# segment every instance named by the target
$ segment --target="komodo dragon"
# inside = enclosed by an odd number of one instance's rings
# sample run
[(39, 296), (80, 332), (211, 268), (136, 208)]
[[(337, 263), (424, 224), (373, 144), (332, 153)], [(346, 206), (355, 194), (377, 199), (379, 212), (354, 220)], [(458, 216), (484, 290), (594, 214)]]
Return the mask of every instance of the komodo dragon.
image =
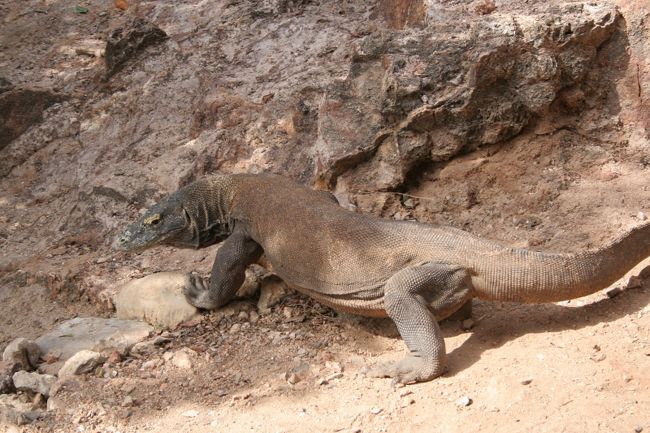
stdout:
[(573, 254), (544, 253), (508, 247), (496, 242), (482, 239), (459, 229), (407, 221), (394, 221), (348, 211), (338, 205), (331, 194), (306, 188), (282, 177), (269, 175), (238, 174), (209, 176), (188, 185), (153, 206), (134, 224), (126, 228), (117, 243), (121, 250), (143, 250), (157, 245), (202, 248), (224, 241), (217, 253), (209, 283), (194, 275), (184, 290), (187, 300), (196, 307), (210, 310), (222, 306), (232, 299), (243, 282), (245, 269), (264, 254), (278, 276), (295, 289), (333, 308), (366, 316), (391, 317), (411, 353), (398, 363), (379, 367), (372, 372), (374, 376), (393, 377), (396, 382), (406, 383), (430, 380), (442, 374), (445, 367), (445, 344), (437, 321), (449, 316), (472, 298), (530, 303), (554, 302), (584, 296), (609, 286), (650, 254), (650, 222), (635, 228), (601, 249)]

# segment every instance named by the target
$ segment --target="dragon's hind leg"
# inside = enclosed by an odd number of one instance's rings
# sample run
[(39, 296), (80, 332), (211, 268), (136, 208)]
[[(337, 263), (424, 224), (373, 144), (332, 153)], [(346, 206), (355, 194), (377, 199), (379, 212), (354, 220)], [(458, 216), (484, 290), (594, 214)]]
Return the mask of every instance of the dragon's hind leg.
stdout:
[(442, 263), (428, 263), (405, 269), (392, 276), (384, 287), (384, 301), (386, 312), (395, 323), (411, 354), (396, 364), (384, 365), (371, 370), (370, 375), (377, 377), (392, 377), (396, 382), (405, 383), (419, 382), (430, 380), (442, 374), (445, 367), (445, 344), (435, 316), (447, 316), (457, 310), (470, 299), (472, 291), (469, 274), (464, 268)]

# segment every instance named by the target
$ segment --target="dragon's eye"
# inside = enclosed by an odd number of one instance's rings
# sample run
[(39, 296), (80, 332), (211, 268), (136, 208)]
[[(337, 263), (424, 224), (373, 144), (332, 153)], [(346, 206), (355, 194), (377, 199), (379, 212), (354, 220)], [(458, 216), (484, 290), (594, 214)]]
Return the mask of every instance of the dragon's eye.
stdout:
[(149, 217), (144, 220), (144, 223), (148, 225), (156, 225), (161, 221), (161, 217), (159, 214), (155, 214)]

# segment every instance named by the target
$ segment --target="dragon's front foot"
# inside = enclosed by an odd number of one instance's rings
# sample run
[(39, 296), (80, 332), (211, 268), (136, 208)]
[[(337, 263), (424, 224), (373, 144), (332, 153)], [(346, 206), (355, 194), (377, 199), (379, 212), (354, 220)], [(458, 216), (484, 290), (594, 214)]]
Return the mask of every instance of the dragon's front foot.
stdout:
[(187, 274), (185, 284), (183, 288), (183, 293), (187, 301), (192, 305), (198, 308), (210, 310), (216, 308), (218, 306), (216, 301), (212, 299), (207, 283), (202, 277), (194, 274)]
[(410, 355), (406, 357), (397, 363), (388, 363), (382, 364), (370, 370), (368, 375), (372, 377), (388, 377), (392, 378), (394, 383), (408, 384), (412, 383), (429, 381), (443, 374), (444, 370), (444, 363), (438, 361)]

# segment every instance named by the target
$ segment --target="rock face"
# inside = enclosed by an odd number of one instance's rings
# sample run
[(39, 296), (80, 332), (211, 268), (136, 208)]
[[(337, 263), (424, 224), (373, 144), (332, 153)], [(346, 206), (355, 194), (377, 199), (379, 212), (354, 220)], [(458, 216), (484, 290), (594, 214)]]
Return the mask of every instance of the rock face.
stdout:
[(114, 300), (118, 319), (138, 319), (143, 320), (157, 327), (166, 328), (172, 328), (185, 321), (195, 318), (198, 314), (198, 310), (187, 302), (182, 292), (183, 287), (188, 283), (187, 275), (182, 273), (162, 272), (131, 281), (120, 289)]
[[(21, 89), (10, 89), (4, 92), (0, 92), (0, 151), (11, 141), (19, 136), (31, 126), (41, 121), (44, 110), (54, 103), (63, 99), (63, 97), (47, 90), (37, 89), (19, 88)], [(0, 87), (9, 88), (0, 83)]]
[[(582, 4), (566, 4), (532, 15), (493, 16), (471, 20), (459, 27), (444, 21), (432, 23), (424, 29), (398, 33), (382, 32), (363, 38), (355, 48), (349, 74), (345, 79), (334, 82), (327, 88), (319, 109), (317, 146), (316, 150), (321, 169), (319, 175), (330, 187), (339, 176), (356, 166), (356, 171), (345, 175), (348, 183), (358, 189), (370, 184), (379, 189), (393, 189), (406, 181), (411, 169), (425, 162), (447, 161), (461, 152), (512, 138), (537, 117), (545, 113), (562, 92), (577, 94), (595, 59), (599, 47), (608, 40), (616, 29), (619, 14), (614, 7)], [(573, 106), (579, 109), (580, 102), (576, 101)]]
[(107, 77), (111, 75), (121, 68), (126, 62), (138, 52), (151, 45), (158, 43), (167, 39), (166, 33), (152, 23), (140, 18), (135, 18), (115, 29), (109, 35), (105, 51), (105, 60)]
[(58, 328), (36, 339), (36, 343), (41, 349), (43, 353), (58, 357), (58, 361), (65, 361), (82, 350), (107, 351), (117, 350), (123, 353), (136, 343), (146, 338), (154, 330), (151, 326), (140, 321), (96, 318), (76, 318), (61, 323)]

